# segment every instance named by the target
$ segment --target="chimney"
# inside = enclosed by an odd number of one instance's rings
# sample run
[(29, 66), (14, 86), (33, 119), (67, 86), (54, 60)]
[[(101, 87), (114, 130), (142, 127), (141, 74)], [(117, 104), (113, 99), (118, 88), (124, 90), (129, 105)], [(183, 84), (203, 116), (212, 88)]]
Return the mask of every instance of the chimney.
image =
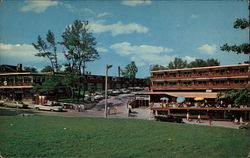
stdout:
[(120, 66), (118, 66), (118, 77), (120, 77)]
[(20, 72), (22, 71), (22, 64), (17, 64), (17, 71)]

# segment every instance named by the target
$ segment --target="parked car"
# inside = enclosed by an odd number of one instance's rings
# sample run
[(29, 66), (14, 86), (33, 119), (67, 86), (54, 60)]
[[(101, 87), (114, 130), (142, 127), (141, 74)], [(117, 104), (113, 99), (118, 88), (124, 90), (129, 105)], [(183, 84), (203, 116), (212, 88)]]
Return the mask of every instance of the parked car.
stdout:
[(239, 129), (248, 129), (249, 131), (250, 127), (250, 123), (246, 123), (248, 124), (244, 124), (240, 126), (239, 125)]
[(95, 100), (99, 100), (104, 99), (104, 96), (102, 95), (95, 95), (94, 98)]
[(5, 101), (4, 100), (0, 100), (0, 106), (3, 106)]
[(91, 100), (91, 96), (87, 95), (85, 95), (84, 100), (86, 100), (90, 101)]
[(46, 105), (34, 105), (34, 107), (36, 110), (40, 110), (55, 111), (65, 111), (62, 106), (58, 106)]
[(26, 108), (28, 107), (28, 105), (23, 103), (24, 102), (18, 101), (6, 101), (2, 103), (4, 104), (3, 105), (7, 107), (13, 107)]
[(112, 94), (114, 95), (118, 95), (122, 93), (120, 90), (114, 90)]
[(121, 89), (121, 92), (125, 94), (126, 94), (130, 93), (130, 90), (126, 89)]

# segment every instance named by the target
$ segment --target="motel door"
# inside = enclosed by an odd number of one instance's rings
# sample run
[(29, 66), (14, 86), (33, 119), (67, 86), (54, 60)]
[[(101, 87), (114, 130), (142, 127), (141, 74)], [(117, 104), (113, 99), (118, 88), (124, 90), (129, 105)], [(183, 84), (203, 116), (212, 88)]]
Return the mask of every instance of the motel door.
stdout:
[(149, 106), (150, 99), (150, 95), (136, 95), (136, 101), (139, 107), (140, 106)]

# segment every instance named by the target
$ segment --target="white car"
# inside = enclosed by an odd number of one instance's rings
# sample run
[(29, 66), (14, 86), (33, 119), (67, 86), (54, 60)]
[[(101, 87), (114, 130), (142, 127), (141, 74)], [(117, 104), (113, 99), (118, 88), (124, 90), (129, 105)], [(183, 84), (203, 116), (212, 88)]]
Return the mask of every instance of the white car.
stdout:
[(63, 107), (62, 106), (58, 106), (46, 105), (34, 105), (34, 109), (39, 110), (55, 111), (64, 111)]
[(104, 99), (104, 96), (102, 95), (95, 95), (94, 98), (95, 100), (99, 100)]
[(13, 107), (26, 108), (28, 107), (28, 105), (23, 103), (24, 102), (18, 101), (5, 101), (7, 102), (3, 102), (3, 105), (7, 107)]

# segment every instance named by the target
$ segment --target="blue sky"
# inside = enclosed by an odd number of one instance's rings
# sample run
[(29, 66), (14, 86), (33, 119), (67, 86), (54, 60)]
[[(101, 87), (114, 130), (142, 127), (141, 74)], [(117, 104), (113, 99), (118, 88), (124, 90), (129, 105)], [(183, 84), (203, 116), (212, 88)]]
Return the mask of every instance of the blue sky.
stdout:
[[(66, 26), (72, 24), (74, 20), (88, 20), (90, 23), (90, 28), (98, 43), (96, 47), (100, 55), (101, 59), (87, 64), (87, 70), (94, 74), (104, 75), (106, 64), (112, 64), (113, 68), (109, 71), (111, 75), (117, 75), (117, 66), (123, 68), (132, 61), (135, 61), (138, 68), (138, 72), (137, 77), (146, 77), (150, 75), (149, 70), (149, 66), (153, 64), (160, 64), (165, 66), (176, 57), (182, 58), (188, 61), (212, 58), (218, 59), (222, 65), (231, 65), (241, 63), (247, 59), (247, 55), (238, 55), (220, 51), (220, 46), (226, 43), (231, 44), (240, 44), (244, 42), (248, 42), (248, 30), (233, 29), (233, 22), (238, 18), (248, 18), (247, 1), (159, 1), (142, 0), (118, 1), (90, 1), (80, 0), (76, 1), (36, 0), (27, 0), (23, 1), (13, 0), (3, 0), (0, 4), (0, 64), (9, 64), (14, 65), (21, 63), (25, 66), (34, 66), (40, 70), (46, 65), (50, 63), (45, 59), (33, 56), (37, 51), (33, 48), (31, 44), (36, 41), (38, 35), (45, 36), (49, 29), (54, 32), (57, 41), (61, 41), (61, 36)], [(63, 55), (59, 54), (60, 63), (65, 63)]]

